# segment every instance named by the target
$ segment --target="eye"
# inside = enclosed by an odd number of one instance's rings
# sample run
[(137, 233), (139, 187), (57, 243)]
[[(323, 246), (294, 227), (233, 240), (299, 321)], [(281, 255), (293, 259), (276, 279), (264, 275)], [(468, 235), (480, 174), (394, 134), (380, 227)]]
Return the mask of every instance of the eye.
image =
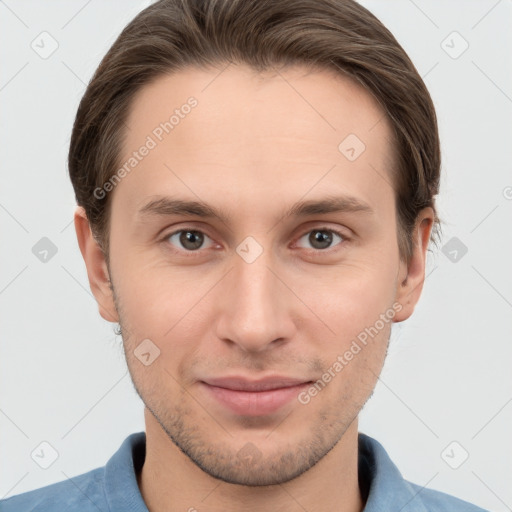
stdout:
[[(193, 252), (197, 252), (201, 249), (211, 248), (214, 244), (210, 237), (201, 231), (194, 229), (183, 228), (165, 236), (162, 241), (175, 247), (177, 251)], [(348, 240), (348, 237), (335, 230), (324, 228), (318, 228), (305, 233), (299, 240), (305, 239), (311, 246), (310, 248), (317, 251), (324, 251), (332, 247), (334, 242), (338, 241), (337, 245), (341, 245), (341, 243)], [(205, 246), (206, 240), (210, 240), (210, 244)], [(302, 246), (299, 242), (299, 247), (309, 248)]]
[(164, 238), (164, 241), (168, 241), (174, 245), (179, 244), (181, 245), (180, 249), (184, 249), (188, 252), (195, 251), (205, 247), (202, 247), (206, 238), (211, 240), (209, 237), (200, 231), (191, 229), (182, 229), (168, 235)]
[(329, 249), (332, 245), (333, 241), (337, 238), (343, 242), (346, 238), (345, 236), (337, 231), (329, 229), (319, 228), (321, 229), (315, 229), (308, 232), (301, 237), (300, 240), (306, 238), (308, 243), (312, 245), (314, 250), (322, 250)]

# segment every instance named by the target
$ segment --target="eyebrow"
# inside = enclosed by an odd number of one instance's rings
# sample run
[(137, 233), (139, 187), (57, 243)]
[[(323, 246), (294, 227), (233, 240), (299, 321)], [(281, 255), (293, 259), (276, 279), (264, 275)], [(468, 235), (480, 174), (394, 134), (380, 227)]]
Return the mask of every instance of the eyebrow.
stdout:
[[(161, 196), (157, 196), (142, 207), (138, 212), (138, 217), (142, 220), (146, 217), (179, 215), (184, 216), (208, 218), (215, 218), (226, 224), (230, 223), (231, 217), (226, 211), (219, 209), (200, 201), (185, 200), (169, 197)], [(346, 195), (344, 196), (329, 196), (325, 198), (317, 200), (300, 201), (295, 204), (284, 213), (282, 218), (293, 217), (304, 217), (323, 214), (334, 213), (361, 213), (372, 216), (375, 212), (373, 208), (365, 202), (353, 196)]]

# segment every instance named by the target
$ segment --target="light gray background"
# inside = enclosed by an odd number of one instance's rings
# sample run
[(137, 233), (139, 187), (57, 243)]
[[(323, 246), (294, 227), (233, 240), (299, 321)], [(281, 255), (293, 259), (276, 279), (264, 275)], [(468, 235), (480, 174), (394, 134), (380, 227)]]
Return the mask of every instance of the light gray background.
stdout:
[[(363, 1), (385, 24), (408, 52), (430, 90), (438, 112), (443, 155), (442, 185), (437, 207), (445, 223), (443, 244), (465, 244), (467, 252), (429, 254), (428, 275), (421, 300), (412, 318), (394, 327), (389, 356), (374, 395), (361, 415), (360, 430), (380, 440), (407, 479), (455, 495), (496, 512), (512, 510), (512, 378), (511, 365), (512, 271), (511, 215), (512, 205), (512, 149), (511, 0), (451, 1)], [(0, 279), (1, 350), (0, 357), (0, 499), (71, 477), (104, 464), (128, 434), (144, 429), (142, 403), (136, 395), (127, 372), (120, 338), (113, 335), (113, 325), (102, 320), (90, 291), (72, 222), (74, 195), (67, 175), (66, 160), (72, 124), (84, 88), (103, 55), (129, 20), (150, 2), (82, 0), (44, 2), (0, 0), (0, 66), (1, 157), (0, 218), (1, 232)], [(60, 456), (48, 469), (42, 469), (30, 456), (43, 440), (51, 444)], [(57, 253), (44, 264), (32, 253), (32, 246), (46, 236), (57, 246)], [(40, 44), (45, 30), (58, 42), (57, 50), (44, 60), (30, 46)], [(461, 461), (466, 450), (470, 457), (457, 469), (450, 468)], [(465, 40), (470, 46), (460, 56)]]

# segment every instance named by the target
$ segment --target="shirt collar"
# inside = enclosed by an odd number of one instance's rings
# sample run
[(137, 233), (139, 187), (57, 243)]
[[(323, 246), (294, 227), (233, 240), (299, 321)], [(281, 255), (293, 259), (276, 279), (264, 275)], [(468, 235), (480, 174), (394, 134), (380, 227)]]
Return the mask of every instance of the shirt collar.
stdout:
[(416, 490), (405, 480), (396, 466), (392, 461), (383, 446), (376, 440), (360, 432), (358, 437), (359, 447), (359, 469), (360, 481), (366, 479), (369, 491), (364, 512), (379, 512), (383, 510), (401, 512), (428, 512), (419, 495), (420, 491)]
[(125, 439), (116, 453), (110, 458), (105, 467), (105, 488), (106, 498), (111, 512), (149, 512), (140, 492), (138, 485), (136, 476), (142, 467), (145, 458), (146, 438), (145, 432), (138, 432), (130, 435)]

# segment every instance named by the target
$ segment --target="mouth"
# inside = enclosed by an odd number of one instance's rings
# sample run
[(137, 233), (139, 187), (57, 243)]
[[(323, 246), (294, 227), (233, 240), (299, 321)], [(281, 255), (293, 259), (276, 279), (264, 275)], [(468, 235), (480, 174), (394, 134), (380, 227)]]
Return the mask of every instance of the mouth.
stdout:
[(314, 381), (282, 376), (273, 376), (257, 380), (252, 380), (242, 377), (230, 377), (206, 379), (199, 382), (206, 394), (218, 404), (238, 415), (251, 416), (262, 416), (271, 414), (276, 412), (297, 397), (299, 393), (312, 384)]

